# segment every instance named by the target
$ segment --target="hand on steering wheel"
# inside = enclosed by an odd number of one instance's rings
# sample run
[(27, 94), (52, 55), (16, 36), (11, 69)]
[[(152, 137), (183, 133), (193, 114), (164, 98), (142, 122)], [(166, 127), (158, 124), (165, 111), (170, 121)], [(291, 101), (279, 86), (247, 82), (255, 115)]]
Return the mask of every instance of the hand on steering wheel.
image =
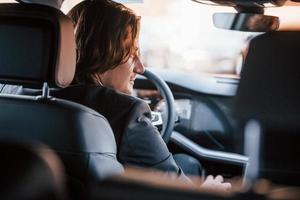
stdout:
[(143, 75), (144, 76), (151, 82), (155, 85), (164, 99), (166, 104), (166, 109), (165, 113), (166, 117), (166, 121), (163, 121), (163, 128), (161, 132), (162, 137), (163, 139), (166, 143), (168, 142), (170, 138), (175, 125), (176, 115), (174, 104), (174, 98), (172, 93), (169, 87), (165, 82), (164, 80), (147, 69), (146, 69)]

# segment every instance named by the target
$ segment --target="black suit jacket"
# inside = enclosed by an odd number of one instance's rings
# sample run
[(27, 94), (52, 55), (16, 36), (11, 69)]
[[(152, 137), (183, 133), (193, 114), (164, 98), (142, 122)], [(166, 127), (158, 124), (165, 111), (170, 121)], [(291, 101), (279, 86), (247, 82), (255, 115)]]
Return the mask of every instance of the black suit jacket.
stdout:
[(91, 108), (98, 112), (107, 118), (114, 132), (115, 137), (118, 149), (118, 158), (121, 163), (125, 165), (132, 165), (142, 167), (153, 168), (170, 173), (174, 176), (174, 172), (182, 179), (188, 180), (188, 179), (174, 160), (172, 155), (169, 151), (159, 132), (156, 127), (151, 124), (151, 111), (148, 105), (140, 99), (134, 97), (119, 93), (114, 90), (105, 87), (92, 85), (79, 85), (77, 86), (73, 86), (50, 93), (56, 97), (76, 102), (82, 104)]

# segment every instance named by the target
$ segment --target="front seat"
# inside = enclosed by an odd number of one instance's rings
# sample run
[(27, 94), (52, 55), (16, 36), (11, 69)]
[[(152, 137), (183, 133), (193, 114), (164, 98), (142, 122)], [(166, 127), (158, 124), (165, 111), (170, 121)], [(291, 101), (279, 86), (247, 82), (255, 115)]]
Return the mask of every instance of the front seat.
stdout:
[[(300, 47), (300, 32), (287, 32), (271, 32), (258, 36), (252, 40), (249, 47), (249, 51), (242, 70), (240, 83), (236, 98), (236, 112), (241, 119), (245, 122), (252, 119), (259, 123), (260, 127), (249, 134), (257, 134), (254, 132), (260, 132), (261, 137), (252, 144), (249, 151), (258, 150), (258, 158), (254, 159), (259, 161), (256, 177), (268, 179), (277, 184), (300, 186), (300, 161), (299, 157), (300, 153), (300, 92), (300, 61), (299, 57)], [(244, 142), (249, 143), (249, 139)], [(251, 159), (249, 167), (251, 168)]]
[(76, 55), (75, 50), (75, 42), (72, 21), (60, 11), (52, 7), (30, 4), (0, 4), (0, 83), (20, 85), (32, 88), (44, 89), (42, 96), (0, 95), (0, 140), (25, 141), (37, 141), (45, 144), (55, 151), (62, 160), (71, 184), (80, 189), (84, 188), (94, 181), (98, 181), (112, 174), (123, 172), (123, 168), (116, 158), (116, 143), (111, 127), (105, 118), (93, 110), (79, 104), (56, 98), (52, 98), (48, 87), (67, 87), (71, 82), (74, 76)]
[(60, 161), (52, 151), (42, 150), (40, 149), (45, 149), (43, 145), (35, 143), (27, 144), (16, 142), (6, 142), (0, 141), (0, 153), (1, 157), (0, 174), (1, 179), (0, 180), (0, 199), (19, 200), (19, 199), (26, 200), (65, 200), (69, 198), (65, 190), (65, 179), (63, 167)]

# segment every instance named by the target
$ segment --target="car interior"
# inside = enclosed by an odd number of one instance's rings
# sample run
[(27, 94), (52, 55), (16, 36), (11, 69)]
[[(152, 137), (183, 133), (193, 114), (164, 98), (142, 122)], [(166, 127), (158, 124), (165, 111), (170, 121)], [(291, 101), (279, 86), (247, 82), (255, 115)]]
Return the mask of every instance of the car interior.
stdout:
[[(236, 0), (221, 1), (195, 0), (185, 0), (198, 4), (213, 4), (234, 7), (238, 13), (222, 15), (221, 19), (235, 17), (230, 27), (218, 22), (216, 13), (213, 20), (225, 29), (255, 32), (261, 32), (250, 40), (239, 78), (228, 76), (207, 76), (202, 74), (197, 77), (170, 69), (147, 69), (144, 75), (138, 77), (135, 84), (136, 96), (147, 101), (152, 109), (152, 123), (160, 129), (162, 137), (172, 153), (185, 153), (197, 159), (204, 166), (203, 175), (220, 174), (234, 186), (231, 193), (221, 194), (205, 191), (193, 186), (188, 186), (181, 182), (167, 179), (151, 171), (136, 169), (128, 169), (117, 160), (117, 148), (113, 132), (107, 120), (99, 113), (83, 105), (62, 99), (51, 97), (51, 91), (67, 87), (71, 84), (76, 68), (75, 34), (72, 22), (60, 9), (64, 1), (20, 0), (12, 3), (0, 2), (0, 149), (3, 158), (0, 169), (2, 185), (6, 185), (0, 193), (0, 199), (152, 199), (300, 199), (300, 161), (297, 157), (300, 152), (298, 141), (300, 142), (298, 116), (300, 112), (298, 86), (300, 81), (297, 55), (300, 49), (300, 32), (296, 30), (274, 30), (279, 28), (280, 19), (264, 15), (264, 8), (269, 4), (280, 7), (289, 4), (300, 6), (298, 1), (272, 0), (252, 0), (248, 2)], [(258, 15), (267, 19), (266, 26), (246, 26), (249, 20)], [(20, 89), (30, 91), (39, 91), (38, 95), (26, 94), (18, 94)], [(266, 22), (262, 17), (254, 23)], [(52, 170), (53, 165), (60, 166)]]

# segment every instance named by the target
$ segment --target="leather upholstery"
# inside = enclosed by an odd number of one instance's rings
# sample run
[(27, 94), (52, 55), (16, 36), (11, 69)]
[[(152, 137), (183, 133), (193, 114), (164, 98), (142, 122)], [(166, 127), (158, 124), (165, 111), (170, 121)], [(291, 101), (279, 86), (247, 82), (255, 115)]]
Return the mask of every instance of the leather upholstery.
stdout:
[(39, 99), (35, 97), (25, 96), (6, 96), (2, 95), (0, 98), (0, 105), (1, 109), (0, 116), (0, 140), (25, 141), (23, 142), (37, 141), (45, 143), (57, 152), (60, 156), (65, 165), (68, 175), (77, 179), (81, 182), (86, 183), (96, 179), (100, 180), (109, 175), (115, 173), (119, 173), (123, 170), (121, 165), (116, 158), (116, 145), (113, 133), (107, 121), (103, 116), (92, 110), (79, 104), (68, 101), (53, 98), (49, 100)]
[[(64, 100), (55, 98), (48, 100), (40, 99), (35, 97), (13, 96), (6, 96), (2, 95), (0, 99), (1, 111), (0, 115), (1, 121), (1, 132), (9, 132), (9, 135), (0, 134), (0, 138), (12, 138), (28, 140), (39, 140), (45, 142), (57, 151), (78, 153), (83, 152), (108, 153), (112, 153), (116, 152), (115, 140), (110, 127), (107, 121), (104, 117), (93, 110), (79, 104)], [(19, 132), (27, 132), (27, 134), (23, 134)]]
[(0, 183), (2, 187), (0, 189), (0, 199), (11, 199), (15, 200), (17, 199), (36, 200), (40, 199), (49, 200), (63, 200), (68, 199), (66, 192), (64, 171), (61, 163), (53, 151), (47, 150), (47, 147), (38, 143), (26, 143), (26, 144), (18, 142), (0, 142), (0, 153), (1, 157), (0, 174)]
[(267, 178), (279, 184), (285, 184), (300, 185), (300, 161), (298, 157), (300, 154), (300, 132), (300, 92), (300, 61), (299, 57), (300, 47), (300, 32), (273, 32), (261, 35), (253, 39), (250, 44), (248, 55), (242, 70), (241, 80), (237, 95), (236, 104), (236, 113), (245, 121), (251, 119), (255, 119), (259, 121), (262, 127), (262, 137), (260, 167), (260, 177)]

